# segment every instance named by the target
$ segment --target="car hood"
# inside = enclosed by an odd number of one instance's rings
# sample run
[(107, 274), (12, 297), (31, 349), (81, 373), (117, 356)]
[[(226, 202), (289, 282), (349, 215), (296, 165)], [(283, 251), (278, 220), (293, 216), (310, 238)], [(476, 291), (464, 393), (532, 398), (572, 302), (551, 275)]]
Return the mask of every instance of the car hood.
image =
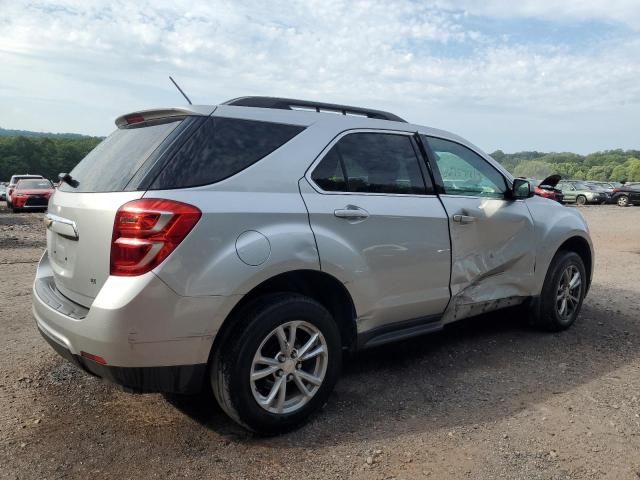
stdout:
[(541, 181), (539, 185), (541, 186), (545, 185), (546, 186), (556, 187), (557, 183), (558, 184), (562, 177), (558, 174), (554, 174), (547, 177), (543, 180)]

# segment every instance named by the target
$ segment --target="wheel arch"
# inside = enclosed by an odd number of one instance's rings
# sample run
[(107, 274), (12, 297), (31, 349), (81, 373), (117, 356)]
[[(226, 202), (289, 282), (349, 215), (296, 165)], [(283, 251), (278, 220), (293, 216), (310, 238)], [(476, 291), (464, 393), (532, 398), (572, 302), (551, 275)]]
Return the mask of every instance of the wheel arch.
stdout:
[(316, 270), (296, 270), (275, 275), (257, 285), (251, 290), (235, 305), (227, 316), (216, 336), (212, 346), (210, 356), (221, 348), (239, 323), (235, 318), (242, 310), (247, 308), (258, 299), (273, 293), (298, 293), (309, 297), (317, 301), (329, 311), (337, 324), (341, 335), (342, 348), (351, 349), (356, 347), (356, 311), (351, 295), (343, 283), (333, 276), (324, 272)]
[(589, 242), (584, 238), (580, 236), (573, 236), (564, 241), (557, 250), (557, 252), (562, 251), (571, 251), (577, 253), (581, 258), (585, 266), (587, 274), (587, 293), (590, 288), (593, 270), (593, 254)]

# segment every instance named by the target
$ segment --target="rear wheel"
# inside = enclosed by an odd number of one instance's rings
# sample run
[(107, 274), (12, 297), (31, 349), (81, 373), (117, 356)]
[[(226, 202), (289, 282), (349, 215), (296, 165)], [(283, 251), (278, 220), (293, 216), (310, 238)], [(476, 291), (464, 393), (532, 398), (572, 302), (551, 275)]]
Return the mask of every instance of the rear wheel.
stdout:
[(576, 199), (576, 204), (579, 205), (585, 205), (587, 202), (587, 200), (585, 196), (583, 195), (579, 195)]
[(629, 205), (629, 200), (628, 196), (624, 195), (622, 195), (618, 197), (617, 202), (618, 206), (625, 207)]
[(559, 331), (569, 328), (575, 321), (579, 313), (586, 292), (587, 278), (583, 260), (577, 253), (570, 251), (559, 251), (555, 256), (549, 267), (538, 303), (531, 313), (531, 321), (536, 326), (549, 331)]
[(341, 362), (341, 345), (339, 331), (333, 319), (327, 310), (313, 299), (297, 294), (275, 294), (260, 299), (237, 315), (238, 326), (218, 352), (214, 356), (211, 371), (211, 383), (215, 396), (223, 410), (233, 419), (250, 430), (266, 435), (272, 435), (292, 429), (303, 423), (326, 402), (338, 378)]
[(11, 207), (13, 213), (19, 213), (20, 211), (20, 209), (14, 206)]

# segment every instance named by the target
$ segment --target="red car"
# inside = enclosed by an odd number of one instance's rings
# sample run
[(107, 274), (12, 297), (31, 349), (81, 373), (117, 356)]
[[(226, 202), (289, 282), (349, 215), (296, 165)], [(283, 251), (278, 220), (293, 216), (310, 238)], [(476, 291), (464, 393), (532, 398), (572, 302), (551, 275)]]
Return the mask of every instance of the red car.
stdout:
[(24, 179), (17, 182), (11, 193), (11, 203), (13, 212), (17, 212), (24, 209), (47, 209), (49, 198), (54, 192), (54, 188), (49, 180), (42, 178), (40, 179)]
[(551, 175), (545, 179), (537, 185), (534, 185), (534, 194), (562, 203), (564, 198), (563, 192), (555, 187), (561, 179), (561, 175)]

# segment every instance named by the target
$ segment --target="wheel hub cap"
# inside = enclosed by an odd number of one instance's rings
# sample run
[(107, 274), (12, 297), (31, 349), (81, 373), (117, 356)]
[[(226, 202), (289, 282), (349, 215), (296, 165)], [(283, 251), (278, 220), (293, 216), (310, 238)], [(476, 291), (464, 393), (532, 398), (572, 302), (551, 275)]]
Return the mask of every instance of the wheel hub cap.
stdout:
[(567, 320), (573, 316), (577, 309), (580, 301), (582, 290), (582, 280), (581, 273), (575, 265), (569, 265), (561, 275), (558, 285), (556, 297), (556, 309), (559, 316), (564, 319)]
[(276, 328), (267, 335), (258, 348), (254, 356), (249, 380), (254, 398), (261, 407), (271, 413), (282, 414), (291, 413), (300, 409), (315, 395), (322, 385), (328, 365), (328, 347), (322, 332), (312, 324), (305, 321), (297, 320), (285, 323)]

